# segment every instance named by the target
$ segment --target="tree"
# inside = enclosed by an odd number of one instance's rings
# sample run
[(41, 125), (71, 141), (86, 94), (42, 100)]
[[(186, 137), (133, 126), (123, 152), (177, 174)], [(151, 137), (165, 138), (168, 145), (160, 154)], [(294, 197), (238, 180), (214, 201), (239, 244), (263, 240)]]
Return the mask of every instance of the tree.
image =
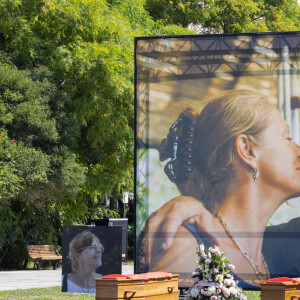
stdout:
[(280, 31), (299, 30), (299, 19), (300, 11), (299, 6), (296, 0), (289, 1), (283, 0), (276, 1), (272, 0), (205, 0), (201, 1), (193, 0), (164, 0), (160, 1), (150, 0), (146, 0), (145, 6), (152, 17), (156, 20), (161, 20), (166, 24), (179, 24), (185, 27), (192, 24), (197, 26), (199, 32), (208, 33), (227, 33), (250, 32)]
[(53, 243), (60, 246), (62, 225), (77, 222), (84, 225), (88, 218), (96, 218), (115, 215), (111, 210), (105, 208), (101, 200), (105, 194), (118, 194), (133, 187), (134, 107), (133, 91), (134, 87), (134, 36), (190, 33), (190, 31), (177, 26), (164, 26), (159, 22), (154, 22), (138, 0), (121, 1), (115, 0), (106, 1), (102, 0), (3, 0), (0, 5), (0, 70), (3, 75), (0, 79), (0, 221), (5, 226), (0, 233), (0, 267), (20, 267), (25, 257), (24, 243)]
[[(15, 180), (14, 184), (9, 183), (7, 176), (2, 182), (3, 187), (0, 191), (0, 203), (4, 205), (6, 200), (17, 197), (36, 205), (47, 202), (54, 202), (58, 196), (61, 198), (76, 195), (85, 180), (84, 175), (85, 169), (76, 161), (76, 157), (68, 148), (69, 141), (66, 136), (78, 133), (79, 127), (74, 118), (62, 108), (68, 103), (69, 99), (59, 92), (51, 81), (52, 74), (45, 68), (36, 69), (32, 71), (24, 70), (20, 71), (14, 66), (2, 63), (0, 67), (1, 76), (0, 81), (0, 104), (2, 108), (0, 119), (2, 134), (1, 145), (3, 150), (0, 154), (3, 170), (7, 170)], [(11, 193), (6, 192), (5, 186), (10, 186)]]
[(175, 26), (165, 27), (151, 19), (143, 7), (141, 2), (137, 0), (123, 1), (110, 1), (109, 5), (105, 0), (22, 0), (5, 0), (0, 7), (0, 38), (5, 52), (9, 54), (15, 64), (20, 68), (32, 68), (38, 65), (45, 65), (54, 73), (56, 84), (61, 92), (69, 97), (71, 102), (69, 109), (73, 113), (80, 125), (80, 137), (74, 141), (73, 146), (81, 162), (88, 167), (86, 189), (92, 194), (97, 193), (102, 195), (132, 189), (133, 185), (134, 111), (133, 91), (134, 77), (133, 67), (134, 37), (143, 35), (156, 34), (171, 34), (190, 32)]
[[(32, 70), (19, 70), (8, 62), (1, 61), (0, 66), (0, 71), (2, 75), (0, 79), (0, 122), (1, 126), (0, 143), (0, 217), (2, 228), (0, 235), (0, 267), (14, 266), (18, 268), (24, 259), (26, 243), (36, 243), (40, 242), (59, 243), (59, 236), (56, 232), (66, 220), (60, 215), (69, 211), (68, 207), (76, 205), (82, 206), (77, 195), (85, 183), (85, 167), (80, 164), (68, 146), (69, 141), (65, 136), (79, 134), (79, 127), (75, 120), (64, 108), (68, 103), (69, 99), (58, 91), (52, 80), (52, 73), (45, 67), (36, 68)], [(75, 209), (73, 216), (80, 216), (81, 212)], [(58, 207), (62, 207), (62, 211), (58, 211)], [(11, 253), (15, 254), (11, 258)]]

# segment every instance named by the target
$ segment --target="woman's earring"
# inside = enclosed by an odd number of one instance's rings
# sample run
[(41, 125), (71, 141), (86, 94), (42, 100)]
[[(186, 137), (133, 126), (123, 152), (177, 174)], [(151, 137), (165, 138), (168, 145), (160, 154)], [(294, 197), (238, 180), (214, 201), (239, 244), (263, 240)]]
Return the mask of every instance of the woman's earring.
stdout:
[(259, 176), (259, 172), (257, 168), (254, 170), (253, 171), (253, 178), (255, 182), (257, 180)]

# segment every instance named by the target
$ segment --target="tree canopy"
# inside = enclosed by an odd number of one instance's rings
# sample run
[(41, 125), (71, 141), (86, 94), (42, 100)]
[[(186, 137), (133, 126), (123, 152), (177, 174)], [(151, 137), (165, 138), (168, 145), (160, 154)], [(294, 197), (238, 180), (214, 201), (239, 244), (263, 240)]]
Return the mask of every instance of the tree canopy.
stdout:
[(83, 224), (90, 218), (100, 218), (117, 214), (106, 208), (101, 199), (107, 194), (116, 195), (123, 191), (133, 189), (134, 127), (134, 36), (173, 34), (183, 34), (189, 31), (178, 26), (166, 26), (159, 22), (153, 21), (139, 0), (120, 1), (113, 0), (4, 0), (0, 4), (0, 71), (2, 75), (0, 79), (0, 223), (5, 224), (0, 234), (0, 267), (21, 267), (25, 258), (24, 243), (48, 243), (61, 244), (61, 225), (76, 222)]
[(161, 20), (165, 24), (179, 24), (186, 28), (191, 24), (196, 25), (198, 32), (209, 33), (267, 32), (268, 31), (288, 31), (299, 30), (300, 26), (299, 20), (300, 12), (299, 6), (296, 0), (286, 1), (288, 0), (220, 0), (205, 0), (201, 1), (195, 0), (164, 0), (160, 1), (152, 0), (146, 0), (145, 6), (152, 17), (156, 20)]
[(69, 142), (73, 151), (77, 153), (79, 161), (88, 167), (86, 187), (88, 191), (95, 192), (102, 194), (131, 189), (133, 185), (133, 133), (134, 121), (133, 88), (134, 77), (133, 68), (134, 36), (157, 34), (173, 34), (187, 32), (179, 27), (166, 27), (152, 20), (144, 9), (140, 1), (112, 1), (108, 3), (103, 0), (5, 0), (0, 7), (0, 38), (2, 51), (8, 53), (13, 63), (20, 69), (33, 69), (42, 66), (47, 66), (53, 73), (54, 81), (60, 93), (69, 99), (68, 108), (72, 113), (79, 125), (78, 129), (74, 129), (76, 138)]

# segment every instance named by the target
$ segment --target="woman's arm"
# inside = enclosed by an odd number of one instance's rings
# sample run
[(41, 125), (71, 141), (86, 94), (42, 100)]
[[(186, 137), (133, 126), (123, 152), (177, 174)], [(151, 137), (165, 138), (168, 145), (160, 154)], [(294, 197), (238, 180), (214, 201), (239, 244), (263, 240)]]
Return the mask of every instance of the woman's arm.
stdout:
[[(175, 235), (178, 229), (184, 221), (188, 223), (196, 223), (200, 230), (207, 233), (209, 237), (213, 239), (215, 244), (219, 245), (218, 239), (208, 232), (212, 232), (213, 224), (216, 221), (211, 214), (205, 209), (200, 201), (192, 197), (186, 196), (179, 196), (172, 199), (151, 215), (147, 221), (142, 233), (143, 244), (147, 246), (144, 251), (144, 256), (149, 257), (153, 248), (153, 244), (156, 240), (156, 247), (158, 246), (157, 241), (159, 240), (161, 249), (165, 251), (171, 247)], [(157, 233), (159, 232), (161, 238), (157, 240)]]
[(172, 243), (166, 251), (162, 249), (156, 244), (157, 240), (154, 242), (151, 254), (151, 261), (149, 271), (165, 271), (175, 273), (190, 273), (194, 271), (195, 267), (194, 261), (197, 257), (196, 253), (197, 241), (192, 233), (182, 226), (179, 226), (178, 231), (174, 234)]

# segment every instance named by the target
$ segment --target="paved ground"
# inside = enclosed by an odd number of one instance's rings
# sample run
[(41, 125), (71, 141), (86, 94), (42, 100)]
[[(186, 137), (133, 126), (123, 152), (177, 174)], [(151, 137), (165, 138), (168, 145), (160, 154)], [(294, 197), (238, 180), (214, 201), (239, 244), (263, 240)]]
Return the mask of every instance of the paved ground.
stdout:
[[(56, 270), (42, 270), (36, 271), (38, 270), (18, 271), (6, 271), (0, 272), (0, 291), (8, 290), (21, 289), (25, 289), (45, 287), (61, 286), (61, 269)], [(133, 265), (123, 264), (122, 265), (122, 274), (133, 274)]]

